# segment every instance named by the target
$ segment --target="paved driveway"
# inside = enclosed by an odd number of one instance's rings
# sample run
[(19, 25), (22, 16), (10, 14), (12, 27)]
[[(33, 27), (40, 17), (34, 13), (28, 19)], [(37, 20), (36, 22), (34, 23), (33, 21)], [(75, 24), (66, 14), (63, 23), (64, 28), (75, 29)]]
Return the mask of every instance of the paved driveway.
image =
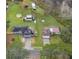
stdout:
[(23, 36), (22, 41), (25, 45), (24, 48), (29, 50), (33, 50), (31, 39), (32, 41), (32, 38), (24, 38)]

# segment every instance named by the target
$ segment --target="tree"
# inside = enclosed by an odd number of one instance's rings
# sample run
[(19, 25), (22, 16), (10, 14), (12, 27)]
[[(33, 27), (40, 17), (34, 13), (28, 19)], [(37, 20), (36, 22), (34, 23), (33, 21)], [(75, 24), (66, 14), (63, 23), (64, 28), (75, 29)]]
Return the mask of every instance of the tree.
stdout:
[(27, 59), (29, 54), (29, 52), (27, 50), (23, 49), (10, 48), (7, 48), (6, 55), (6, 59), (22, 59), (26, 58)]
[[(70, 49), (71, 47), (69, 47), (62, 43), (61, 44), (51, 44), (51, 45), (46, 45), (46, 46), (44, 46), (43, 51), (41, 52), (41, 55), (43, 56), (43, 59), (69, 59), (71, 54), (71, 49)], [(67, 49), (66, 47), (68, 47)], [(59, 58), (61, 56), (61, 58)], [(68, 49), (69, 48), (69, 49)]]
[(70, 29), (64, 28), (66, 29), (61, 30), (61, 32), (60, 36), (62, 40), (66, 43), (72, 43), (72, 33), (70, 32), (72, 32), (70, 27)]
[(10, 20), (6, 21), (6, 28), (8, 29), (10, 26), (10, 21), (8, 21)]

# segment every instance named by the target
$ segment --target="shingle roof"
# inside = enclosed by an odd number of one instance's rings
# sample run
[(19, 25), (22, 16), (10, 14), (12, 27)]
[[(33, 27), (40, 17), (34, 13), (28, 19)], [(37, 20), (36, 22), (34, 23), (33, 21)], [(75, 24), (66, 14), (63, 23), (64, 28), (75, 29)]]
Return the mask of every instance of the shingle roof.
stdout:
[(47, 35), (50, 36), (50, 31), (48, 29), (44, 29), (43, 31), (43, 35)]
[(58, 27), (51, 27), (53, 28), (49, 28), (50, 32), (59, 33), (60, 32)]
[(27, 27), (14, 27), (13, 32), (17, 32), (21, 31), (23, 36), (27, 36), (25, 37), (29, 36), (29, 37), (33, 35), (34, 33), (32, 30)]

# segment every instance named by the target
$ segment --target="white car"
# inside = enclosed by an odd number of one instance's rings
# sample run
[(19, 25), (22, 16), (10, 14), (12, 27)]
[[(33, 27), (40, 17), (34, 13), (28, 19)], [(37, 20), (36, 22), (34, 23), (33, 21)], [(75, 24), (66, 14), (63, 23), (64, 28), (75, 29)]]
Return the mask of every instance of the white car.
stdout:
[(34, 19), (35, 19), (33, 15), (26, 15), (23, 19), (23, 20), (30, 21), (34, 21)]

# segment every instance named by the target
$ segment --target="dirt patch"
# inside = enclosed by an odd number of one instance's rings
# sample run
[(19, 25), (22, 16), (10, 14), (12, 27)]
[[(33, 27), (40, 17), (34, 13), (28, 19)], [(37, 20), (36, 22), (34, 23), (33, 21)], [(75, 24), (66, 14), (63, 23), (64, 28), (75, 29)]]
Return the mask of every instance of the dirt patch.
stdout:
[(33, 37), (31, 41), (33, 47), (34, 44), (35, 46), (35, 37)]
[(12, 34), (6, 34), (6, 42), (7, 46), (11, 46), (12, 42), (16, 39), (14, 39), (14, 35)]

